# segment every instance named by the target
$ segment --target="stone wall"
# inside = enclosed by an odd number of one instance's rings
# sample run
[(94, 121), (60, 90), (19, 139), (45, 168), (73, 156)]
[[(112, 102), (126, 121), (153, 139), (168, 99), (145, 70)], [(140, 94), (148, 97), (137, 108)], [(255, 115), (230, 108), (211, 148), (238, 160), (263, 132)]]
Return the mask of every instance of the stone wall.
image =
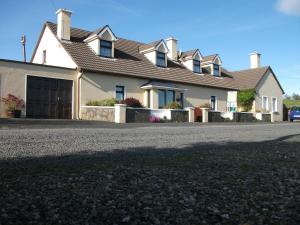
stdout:
[(188, 119), (189, 114), (188, 116), (188, 111), (184, 110), (171, 110), (171, 122), (188, 122), (189, 118)]
[(151, 110), (148, 109), (132, 108), (127, 107), (126, 110), (126, 123), (141, 123), (150, 122), (150, 120)]
[(82, 106), (81, 109), (81, 118), (84, 120), (95, 120), (100, 121), (115, 122), (115, 108), (113, 107), (92, 106)]
[(231, 120), (224, 118), (221, 116), (221, 112), (209, 111), (208, 114), (208, 122), (226, 122)]
[(233, 113), (233, 122), (257, 122), (257, 120), (254, 114), (252, 113), (244, 113), (237, 112)]
[(262, 122), (271, 122), (271, 114), (267, 114), (263, 113), (262, 116)]

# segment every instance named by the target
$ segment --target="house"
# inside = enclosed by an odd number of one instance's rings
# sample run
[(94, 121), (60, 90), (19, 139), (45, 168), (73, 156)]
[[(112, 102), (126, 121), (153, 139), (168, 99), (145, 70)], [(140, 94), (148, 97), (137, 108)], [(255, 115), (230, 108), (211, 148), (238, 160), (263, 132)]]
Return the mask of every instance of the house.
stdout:
[(254, 89), (256, 91), (256, 95), (255, 99), (253, 103), (252, 112), (267, 112), (274, 113), (275, 121), (283, 121), (283, 99), (284, 91), (275, 74), (270, 66), (264, 67), (260, 66), (260, 53), (251, 53), (250, 56), (251, 62), (250, 60), (251, 67), (250, 69), (231, 72), (231, 74), (236, 81), (238, 90)]
[[(116, 35), (111, 28), (107, 25), (93, 31), (89, 31), (71, 27), (71, 11), (60, 8), (57, 12), (57, 24), (50, 22), (45, 23), (33, 53), (30, 63), (24, 63), (0, 60), (0, 72), (2, 76), (2, 83), (14, 78), (8, 76), (5, 72), (16, 66), (21, 68), (18, 73), (24, 75), (23, 79), (13, 80), (13, 83), (23, 86), (20, 96), (25, 99), (26, 105), (24, 116), (31, 117), (62, 118), (62, 114), (49, 115), (51, 111), (56, 111), (62, 104), (64, 96), (69, 96), (68, 103), (72, 109), (65, 118), (81, 118), (81, 110), (89, 100), (99, 100), (113, 97), (119, 100), (129, 97), (139, 99), (146, 108), (157, 109), (162, 108), (170, 102), (178, 102), (182, 108), (198, 106), (209, 103), (213, 111), (228, 111), (235, 110), (237, 106), (237, 91), (256, 86), (258, 94), (254, 110), (258, 110), (261, 99), (271, 98), (267, 103), (261, 104), (265, 107), (277, 99), (275, 111), (282, 115), (282, 95), (283, 91), (271, 68), (266, 69), (260, 68), (252, 68), (248, 71), (229, 71), (224, 68), (220, 56), (216, 54), (207, 56), (203, 56), (199, 49), (195, 49), (182, 52), (177, 47), (178, 41), (173, 37), (166, 39), (160, 39), (147, 44), (122, 38)], [(1, 85), (1, 96), (7, 94), (11, 89)], [(54, 84), (66, 87), (62, 95), (62, 88), (53, 89)], [(48, 74), (48, 70), (53, 70), (55, 75)], [(48, 108), (41, 115), (41, 108)], [(254, 73), (254, 77), (245, 77), (250, 76)], [(42, 68), (46, 68), (44, 73)]]

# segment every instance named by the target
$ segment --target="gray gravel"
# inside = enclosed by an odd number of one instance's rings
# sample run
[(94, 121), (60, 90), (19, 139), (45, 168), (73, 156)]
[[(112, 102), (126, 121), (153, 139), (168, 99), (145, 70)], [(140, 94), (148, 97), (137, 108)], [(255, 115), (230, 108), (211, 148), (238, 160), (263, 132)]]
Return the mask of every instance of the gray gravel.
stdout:
[(0, 224), (125, 224), (262, 224), (278, 224), (295, 225), (300, 223), (300, 123), (288, 124), (288, 123), (279, 124), (183, 126), (170, 126), (126, 128), (88, 128), (74, 129), (70, 128), (56, 129), (0, 129), (0, 193)]

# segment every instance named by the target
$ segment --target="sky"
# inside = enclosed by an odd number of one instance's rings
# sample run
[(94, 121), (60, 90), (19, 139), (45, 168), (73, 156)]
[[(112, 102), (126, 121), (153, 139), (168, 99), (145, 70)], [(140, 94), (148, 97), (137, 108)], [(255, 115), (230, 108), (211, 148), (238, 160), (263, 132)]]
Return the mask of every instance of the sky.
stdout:
[(27, 41), (26, 45), (27, 59), (30, 59), (43, 25), (45, 21), (57, 22), (55, 11), (60, 8), (67, 8), (73, 12), (71, 20), (71, 26), (93, 31), (107, 24), (111, 27), (116, 36), (146, 43), (172, 36), (178, 39), (178, 48), (183, 51), (198, 48), (203, 55), (219, 54), (225, 68), (229, 70), (237, 70), (250, 68), (249, 52), (261, 52), (261, 62), (263, 66), (270, 65), (278, 78), (287, 94), (300, 93), (300, 0), (216, 0), (212, 1), (202, 0), (188, 0), (182, 1), (174, 0), (49, 0), (0, 0), (0, 59), (22, 60), (22, 47), (20, 41), (21, 35), (25, 33)]

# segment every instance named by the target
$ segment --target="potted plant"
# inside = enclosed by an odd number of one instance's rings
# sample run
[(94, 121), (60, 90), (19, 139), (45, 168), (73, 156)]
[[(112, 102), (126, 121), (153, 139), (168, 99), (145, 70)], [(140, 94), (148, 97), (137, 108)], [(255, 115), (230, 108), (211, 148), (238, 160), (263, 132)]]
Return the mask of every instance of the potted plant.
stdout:
[(9, 95), (5, 98), (2, 98), (1, 101), (6, 105), (7, 109), (7, 117), (10, 118), (20, 118), (21, 114), (21, 111), (25, 104), (24, 105), (24, 100), (17, 97), (11, 94), (7, 94)]

